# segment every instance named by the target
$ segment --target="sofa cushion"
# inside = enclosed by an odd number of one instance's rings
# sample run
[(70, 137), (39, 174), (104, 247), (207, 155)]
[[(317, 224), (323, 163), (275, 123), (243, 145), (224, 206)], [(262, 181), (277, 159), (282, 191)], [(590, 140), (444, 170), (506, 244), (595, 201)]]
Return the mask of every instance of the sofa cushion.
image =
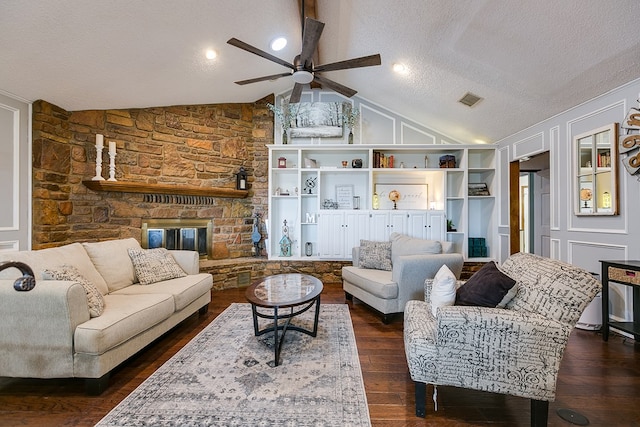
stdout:
[[(91, 259), (80, 242), (58, 247), (30, 251), (8, 252), (0, 252), (0, 261), (17, 261), (25, 263), (31, 267), (35, 275), (36, 279), (41, 277), (44, 270), (48, 268), (56, 268), (63, 264), (75, 266), (79, 273), (96, 286), (100, 293), (104, 295), (109, 292), (107, 284), (102, 276), (93, 264)], [(9, 279), (16, 279), (19, 275), (17, 270), (13, 269), (6, 269), (0, 273), (0, 278)]]
[(393, 232), (390, 236), (390, 240), (392, 244), (391, 250), (392, 260), (394, 264), (399, 256), (409, 255), (430, 254), (437, 254), (442, 253), (442, 246), (439, 241), (414, 238), (407, 235)]
[(136, 284), (127, 287), (114, 292), (110, 295), (152, 294), (155, 293), (169, 294), (173, 295), (175, 302), (175, 311), (181, 310), (207, 292), (212, 288), (213, 278), (211, 274), (202, 273), (194, 275), (166, 280), (148, 285)]
[(515, 295), (517, 291), (516, 281), (500, 271), (494, 261), (492, 261), (485, 264), (482, 268), (472, 275), (470, 279), (462, 286), (458, 289), (455, 304), (460, 305), (490, 307), (504, 307)]
[(433, 315), (437, 316), (437, 309), (441, 307), (454, 305), (456, 298), (456, 277), (446, 264), (440, 267), (433, 280), (431, 290), (430, 300)]
[(396, 299), (398, 296), (398, 284), (392, 280), (392, 273), (389, 271), (385, 271), (369, 269), (365, 269), (351, 266), (345, 266), (342, 270), (342, 279), (356, 286), (381, 299)]
[(174, 312), (174, 299), (171, 294), (154, 294), (122, 295), (114, 295), (110, 294), (105, 296), (106, 306), (103, 315), (93, 318), (77, 326), (74, 335), (75, 353), (102, 354), (152, 327), (171, 316)]
[(112, 292), (130, 285), (136, 282), (135, 271), (133, 265), (127, 251), (130, 248), (141, 248), (137, 240), (133, 238), (87, 243), (82, 244), (91, 259), (97, 270), (102, 276), (108, 287), (108, 291)]
[(85, 291), (87, 297), (88, 307), (90, 317), (98, 317), (103, 313), (105, 305), (105, 301), (103, 296), (94, 284), (84, 277), (79, 272), (74, 266), (67, 265), (63, 265), (57, 268), (45, 269), (41, 277), (45, 280), (59, 280), (72, 281), (81, 284)]
[(392, 271), (391, 252), (391, 242), (372, 241), (366, 240), (361, 240), (360, 245), (359, 260), (358, 264), (360, 268), (381, 270), (388, 271)]
[(147, 285), (162, 281), (186, 276), (186, 274), (178, 264), (166, 248), (144, 249), (128, 248), (128, 254), (132, 261), (137, 278), (141, 285)]

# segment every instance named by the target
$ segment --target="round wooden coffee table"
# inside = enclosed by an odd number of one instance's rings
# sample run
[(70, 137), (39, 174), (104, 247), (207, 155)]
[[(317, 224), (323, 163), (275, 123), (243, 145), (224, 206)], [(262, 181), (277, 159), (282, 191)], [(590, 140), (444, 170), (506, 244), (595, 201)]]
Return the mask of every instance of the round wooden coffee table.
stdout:
[[(254, 282), (246, 289), (245, 296), (252, 306), (252, 310), (255, 336), (259, 336), (269, 332), (274, 332), (274, 365), (278, 367), (282, 344), (288, 329), (304, 333), (313, 337), (317, 335), (320, 306), (320, 296), (323, 289), (323, 283), (311, 275), (297, 274), (284, 274), (269, 276)], [(312, 331), (301, 327), (290, 324), (291, 319), (309, 310), (315, 305), (315, 316)], [(268, 319), (273, 321), (272, 325), (261, 330), (259, 328), (258, 318)], [(280, 309), (288, 309), (283, 314)], [(259, 311), (258, 306), (266, 310)], [(280, 319), (285, 321), (279, 324)]]

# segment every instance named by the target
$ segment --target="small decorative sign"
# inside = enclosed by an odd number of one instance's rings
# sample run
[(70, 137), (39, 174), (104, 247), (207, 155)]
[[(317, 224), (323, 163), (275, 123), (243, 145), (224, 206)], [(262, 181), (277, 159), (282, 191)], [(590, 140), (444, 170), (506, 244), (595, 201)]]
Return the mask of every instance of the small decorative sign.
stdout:
[(339, 209), (353, 209), (353, 205), (354, 187), (353, 185), (336, 185), (336, 201)]

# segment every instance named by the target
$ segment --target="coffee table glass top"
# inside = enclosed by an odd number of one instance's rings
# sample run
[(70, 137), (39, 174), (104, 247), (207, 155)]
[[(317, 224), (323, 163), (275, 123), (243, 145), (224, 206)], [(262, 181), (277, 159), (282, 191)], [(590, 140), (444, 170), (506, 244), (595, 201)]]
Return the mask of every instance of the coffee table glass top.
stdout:
[(323, 286), (320, 280), (312, 276), (301, 274), (281, 274), (267, 277), (253, 284), (247, 289), (246, 296), (249, 301), (255, 304), (263, 306), (285, 306), (291, 304), (297, 304), (303, 301), (309, 301), (321, 293)]

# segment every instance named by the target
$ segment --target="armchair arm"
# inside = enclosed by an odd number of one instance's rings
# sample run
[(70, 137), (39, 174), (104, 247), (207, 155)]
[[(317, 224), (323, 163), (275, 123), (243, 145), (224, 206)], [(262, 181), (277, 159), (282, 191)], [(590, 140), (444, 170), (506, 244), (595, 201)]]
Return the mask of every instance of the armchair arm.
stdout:
[(86, 294), (81, 284), (68, 281), (41, 281), (35, 288), (28, 292), (16, 292), (13, 288), (13, 280), (0, 280), (0, 376), (49, 378), (56, 377), (74, 377), (73, 360), (74, 347), (73, 339), (76, 326), (90, 319)]
[(461, 306), (440, 307), (436, 321), (436, 341), (435, 345), (438, 350), (438, 370), (439, 383), (514, 395), (541, 400), (553, 400), (555, 396), (556, 379), (562, 357), (572, 328), (568, 325), (534, 313), (520, 312), (505, 309)]
[(458, 278), (462, 270), (463, 262), (462, 254), (456, 253), (451, 254), (431, 254), (411, 255), (401, 256), (397, 258), (393, 266), (392, 275), (392, 280), (398, 283), (399, 293), (398, 299), (405, 302), (409, 300), (417, 300), (423, 298), (425, 280), (433, 278), (442, 265), (446, 264)]

